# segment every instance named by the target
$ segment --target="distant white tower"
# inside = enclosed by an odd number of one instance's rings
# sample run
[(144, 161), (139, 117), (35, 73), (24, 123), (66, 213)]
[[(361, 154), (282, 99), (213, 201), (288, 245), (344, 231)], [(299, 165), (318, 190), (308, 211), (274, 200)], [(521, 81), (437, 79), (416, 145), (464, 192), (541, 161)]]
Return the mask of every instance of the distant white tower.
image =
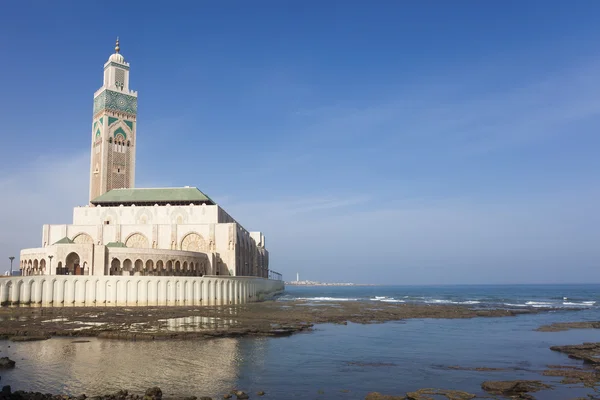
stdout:
[(299, 273), (297, 273), (297, 277), (296, 281), (299, 282)]

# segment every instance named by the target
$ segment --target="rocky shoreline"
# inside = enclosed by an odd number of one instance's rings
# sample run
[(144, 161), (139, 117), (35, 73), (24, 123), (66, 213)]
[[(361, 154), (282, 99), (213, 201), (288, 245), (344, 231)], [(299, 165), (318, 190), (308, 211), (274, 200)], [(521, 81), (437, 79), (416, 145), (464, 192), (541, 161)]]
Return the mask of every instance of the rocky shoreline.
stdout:
[(221, 337), (264, 336), (284, 336), (311, 330), (315, 324), (331, 323), (340, 324), (354, 323), (369, 324), (418, 318), (429, 318), (450, 319), (484, 317), (506, 317), (552, 311), (548, 309), (529, 308), (517, 310), (497, 309), (475, 309), (460, 305), (401, 304), (360, 302), (330, 302), (317, 304), (304, 301), (283, 302), (269, 301), (236, 306), (190, 307), (71, 307), (4, 307), (0, 308), (0, 338), (16, 340), (38, 340), (56, 336), (87, 337), (133, 340), (203, 339)]
[[(546, 377), (558, 377), (563, 378), (557, 383), (550, 383), (539, 380), (485, 381), (481, 383), (481, 389), (493, 397), (479, 395), (459, 390), (428, 388), (421, 389), (401, 395), (389, 395), (371, 391), (364, 400), (431, 400), (435, 399), (462, 400), (493, 398), (502, 398), (535, 400), (534, 392), (557, 389), (562, 385), (566, 388), (578, 387), (592, 388), (597, 394), (600, 383), (600, 342), (575, 345), (553, 346), (549, 350), (564, 353), (570, 358), (582, 361), (583, 366), (548, 365), (546, 370), (539, 372)], [(38, 392), (12, 391), (10, 386), (4, 386), (0, 392), (0, 400), (153, 400), (214, 400), (213, 396), (191, 396), (163, 398), (161, 389), (157, 387), (150, 388), (143, 394), (134, 394), (124, 390), (110, 394), (88, 397), (84, 394), (77, 396), (69, 396), (54, 394), (46, 394)], [(265, 391), (259, 391), (254, 394), (237, 389), (233, 389), (217, 398), (232, 399), (247, 399), (265, 396), (269, 397)], [(457, 370), (467, 370), (481, 372), (505, 371), (510, 369), (502, 368), (447, 366), (446, 369)], [(0, 360), (0, 370), (14, 368), (16, 362), (3, 356)], [(600, 399), (594, 394), (589, 394), (585, 397), (572, 400), (587, 400)], [(389, 364), (378, 364), (374, 366), (381, 366)]]
[[(541, 372), (544, 377), (562, 377), (559, 383), (550, 383), (534, 380), (493, 381), (488, 380), (481, 383), (481, 389), (493, 397), (482, 396), (464, 391), (432, 388), (424, 388), (401, 395), (389, 395), (371, 391), (364, 400), (431, 400), (435, 399), (462, 400), (493, 398), (502, 398), (535, 400), (533, 393), (546, 390), (553, 390), (564, 384), (567, 389), (576, 386), (590, 388), (597, 392), (600, 384), (600, 342), (561, 346), (551, 346), (550, 350), (563, 353), (574, 359), (583, 361), (583, 366), (548, 365), (548, 369)], [(204, 396), (163, 397), (161, 389), (157, 387), (150, 388), (143, 394), (136, 394), (123, 390), (110, 394), (88, 397), (84, 394), (77, 396), (70, 396), (37, 392), (12, 391), (10, 386), (4, 386), (0, 392), (0, 400), (178, 400), (214, 400), (214, 397)], [(236, 388), (216, 398), (243, 400), (253, 398), (269, 397), (265, 391), (250, 393)], [(509, 369), (502, 368), (447, 366), (446, 369), (457, 370), (468, 370), (482, 372), (505, 371)], [(14, 368), (16, 362), (3, 356), (0, 360), (0, 370)], [(589, 394), (585, 397), (572, 400), (587, 400), (600, 399), (593, 394)]]
[[(221, 337), (252, 336), (281, 336), (311, 330), (315, 324), (329, 323), (344, 324), (350, 323), (369, 324), (416, 318), (432, 318), (449, 319), (510, 317), (522, 314), (531, 314), (550, 311), (546, 309), (503, 310), (495, 309), (475, 309), (459, 305), (374, 304), (366, 302), (332, 302), (316, 304), (302, 301), (289, 302), (269, 302), (235, 306), (198, 307), (40, 308), (17, 307), (13, 308), (0, 308), (0, 338), (17, 341), (43, 340), (56, 336), (116, 338), (130, 340), (201, 339)], [(570, 358), (582, 361), (582, 366), (547, 365), (547, 369), (538, 372), (541, 376), (561, 378), (559, 382), (543, 380), (483, 381), (480, 389), (489, 395), (483, 396), (458, 390), (425, 388), (403, 394), (382, 394), (374, 391), (366, 396), (366, 400), (426, 400), (437, 399), (460, 400), (489, 398), (535, 399), (535, 392), (575, 386), (597, 390), (600, 383), (600, 343), (584, 343), (579, 345), (551, 346), (551, 350), (563, 353)], [(35, 392), (13, 391), (6, 385), (0, 393), (0, 400), (192, 400), (271, 398), (263, 391), (252, 393), (234, 389), (215, 398), (199, 396), (164, 398), (159, 388), (151, 388), (141, 395), (122, 390), (118, 392), (89, 398), (85, 395), (71, 396)], [(552, 332), (570, 329), (600, 328), (600, 322), (584, 322), (559, 323), (538, 327), (537, 331)], [(453, 370), (469, 370), (483, 373), (508, 370), (512, 368), (472, 367), (452, 365), (443, 368)], [(5, 357), (0, 359), (0, 368), (14, 368), (15, 362)], [(600, 398), (588, 395), (587, 400)]]
[(539, 326), (535, 331), (546, 332), (552, 332), (565, 331), (573, 329), (600, 329), (600, 321), (584, 321), (580, 322), (562, 322)]
[[(77, 396), (69, 396), (54, 394), (37, 392), (15, 391), (13, 392), (10, 386), (4, 386), (0, 392), (0, 400), (213, 400), (213, 398), (208, 396), (164, 397), (162, 391), (159, 387), (153, 387), (146, 390), (144, 394), (135, 394), (125, 390), (120, 390), (117, 392), (110, 394), (88, 397), (84, 394)], [(232, 399), (245, 400), (250, 398), (250, 394), (244, 391), (234, 389), (225, 394), (221, 398), (228, 399)], [(255, 396), (260, 397), (265, 395), (265, 391), (258, 391)]]

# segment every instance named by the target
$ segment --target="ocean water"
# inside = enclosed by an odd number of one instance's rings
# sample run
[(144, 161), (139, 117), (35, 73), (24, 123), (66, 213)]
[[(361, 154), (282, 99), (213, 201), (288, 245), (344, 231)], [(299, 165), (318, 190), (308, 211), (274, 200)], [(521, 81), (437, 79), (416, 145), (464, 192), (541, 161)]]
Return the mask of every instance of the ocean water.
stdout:
[[(540, 374), (548, 364), (581, 365), (562, 354), (550, 351), (549, 346), (600, 341), (600, 330), (573, 330), (562, 332), (535, 332), (535, 327), (554, 322), (600, 320), (600, 285), (568, 285), (540, 286), (456, 286), (424, 287), (378, 286), (356, 287), (288, 287), (279, 302), (302, 298), (316, 304), (344, 299), (348, 300), (466, 304), (471, 307), (551, 307), (560, 309), (538, 314), (501, 318), (478, 318), (463, 320), (418, 319), (369, 325), (317, 325), (315, 331), (282, 338), (229, 338), (201, 341), (129, 342), (91, 338), (83, 343), (66, 338), (24, 343), (0, 342), (0, 356), (8, 356), (17, 361), (16, 369), (1, 372), (1, 384), (9, 384), (16, 389), (91, 395), (115, 391), (121, 388), (141, 392), (150, 386), (159, 385), (166, 395), (206, 395), (218, 398), (233, 388), (254, 392), (264, 390), (266, 399), (294, 398), (303, 399), (362, 399), (371, 390), (395, 395), (426, 387), (464, 390), (483, 395), (480, 386), (484, 380), (540, 379), (550, 383), (558, 382), (560, 378), (544, 377)], [(535, 397), (548, 400), (572, 398), (591, 393), (589, 389), (559, 386), (556, 390), (540, 392)], [(487, 372), (447, 369), (448, 366), (506, 368), (502, 371)]]
[(528, 307), (541, 308), (587, 308), (600, 306), (600, 285), (469, 285), (461, 286), (308, 286), (299, 286), (287, 285), (285, 294), (279, 298), (280, 301), (293, 300), (328, 301), (376, 301), (396, 303), (447, 304), (469, 305), (478, 308), (502, 308), (516, 309)]

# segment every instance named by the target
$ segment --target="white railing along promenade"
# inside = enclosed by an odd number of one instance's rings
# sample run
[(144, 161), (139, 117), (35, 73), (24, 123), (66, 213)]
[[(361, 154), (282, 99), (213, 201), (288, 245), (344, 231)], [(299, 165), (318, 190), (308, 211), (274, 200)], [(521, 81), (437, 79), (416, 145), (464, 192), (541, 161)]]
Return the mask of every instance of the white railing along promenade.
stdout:
[(194, 277), (172, 276), (101, 276), (79, 275), (39, 275), (0, 278), (0, 305), (83, 306), (158, 306), (239, 304), (258, 301), (268, 298), (284, 290), (284, 282), (256, 277), (228, 277), (212, 276)]

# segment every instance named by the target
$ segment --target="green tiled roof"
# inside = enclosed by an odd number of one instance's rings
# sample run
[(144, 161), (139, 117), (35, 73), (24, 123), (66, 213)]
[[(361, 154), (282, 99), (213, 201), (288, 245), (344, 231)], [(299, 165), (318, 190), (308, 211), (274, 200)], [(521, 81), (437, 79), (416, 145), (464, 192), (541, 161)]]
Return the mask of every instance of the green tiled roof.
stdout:
[(65, 236), (65, 237), (54, 243), (55, 244), (74, 244), (74, 242), (72, 240)]
[(197, 188), (193, 187), (186, 187), (182, 188), (144, 188), (136, 189), (132, 188), (126, 189), (114, 189), (92, 200), (91, 203), (95, 205), (112, 204), (163, 204), (167, 203), (176, 204), (187, 204), (191, 203), (200, 204), (205, 203), (213, 205), (215, 204), (211, 199)]
[(108, 242), (110, 243), (106, 244), (106, 247), (113, 247), (124, 248), (128, 247), (122, 242), (118, 241), (116, 242)]

